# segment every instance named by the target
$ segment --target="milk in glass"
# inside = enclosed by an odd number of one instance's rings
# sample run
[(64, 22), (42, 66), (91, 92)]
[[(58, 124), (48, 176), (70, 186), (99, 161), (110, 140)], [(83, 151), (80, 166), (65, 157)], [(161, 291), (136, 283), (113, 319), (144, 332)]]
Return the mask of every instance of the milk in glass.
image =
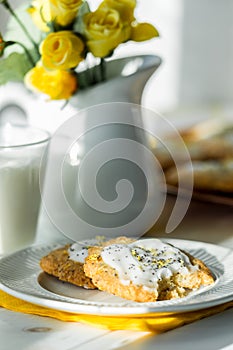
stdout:
[(7, 126), (0, 126), (0, 254), (9, 253), (22, 248), (32, 243), (35, 238), (40, 202), (40, 193), (39, 178), (41, 157), (43, 153), (48, 140), (48, 134), (42, 131), (31, 127), (6, 125)]

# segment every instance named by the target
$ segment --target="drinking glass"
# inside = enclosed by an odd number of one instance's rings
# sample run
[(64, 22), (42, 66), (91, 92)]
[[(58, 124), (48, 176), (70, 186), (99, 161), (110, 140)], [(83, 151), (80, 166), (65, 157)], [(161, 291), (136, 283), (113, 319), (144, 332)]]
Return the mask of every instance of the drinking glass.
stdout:
[(18, 125), (6, 124), (0, 126), (0, 254), (7, 254), (25, 247), (34, 242), (36, 232), (38, 216), (41, 201), (39, 176), (40, 170), (41, 157), (49, 140), (49, 135), (47, 132), (28, 125)]

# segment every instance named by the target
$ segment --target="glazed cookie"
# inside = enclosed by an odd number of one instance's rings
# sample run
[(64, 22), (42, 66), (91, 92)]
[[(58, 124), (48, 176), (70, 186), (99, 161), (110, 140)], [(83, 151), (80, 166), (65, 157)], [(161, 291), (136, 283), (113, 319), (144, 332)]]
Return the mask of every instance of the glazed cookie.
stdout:
[(192, 291), (204, 286), (212, 284), (214, 280), (209, 270), (203, 262), (171, 245), (163, 242), (157, 239), (146, 239), (127, 244), (115, 244), (105, 247), (91, 247), (88, 252), (88, 256), (85, 261), (84, 268), (85, 274), (92, 279), (93, 284), (99, 289), (127, 299), (142, 302), (147, 302), (159, 300), (164, 300), (183, 297), (188, 295)]
[(90, 278), (86, 276), (83, 269), (83, 265), (84, 259), (81, 258), (86, 253), (87, 249), (83, 249), (83, 247), (79, 247), (80, 252), (80, 256), (80, 261), (74, 261), (70, 258), (69, 253), (73, 251), (72, 245), (67, 245), (52, 251), (47, 255), (42, 258), (40, 262), (40, 265), (43, 271), (51, 275), (56, 277), (62, 281), (68, 282), (88, 289), (94, 289), (96, 288), (93, 284)]
[(122, 237), (106, 241), (103, 237), (99, 237), (94, 240), (89, 240), (65, 246), (52, 251), (41, 259), (40, 265), (44, 272), (56, 277), (61, 280), (67, 282), (89, 289), (94, 289), (96, 288), (93, 284), (90, 278), (85, 275), (83, 268), (84, 261), (88, 254), (88, 248), (93, 245), (98, 246), (105, 246), (111, 244), (117, 243), (117, 242), (122, 244), (132, 242), (133, 239)]

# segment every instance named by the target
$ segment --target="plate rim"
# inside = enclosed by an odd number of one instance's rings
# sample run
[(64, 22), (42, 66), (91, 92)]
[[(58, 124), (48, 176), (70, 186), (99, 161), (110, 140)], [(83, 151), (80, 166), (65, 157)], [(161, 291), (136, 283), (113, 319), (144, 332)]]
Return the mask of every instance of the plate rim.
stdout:
[[(133, 316), (142, 317), (146, 314), (171, 314), (185, 312), (196, 311), (220, 305), (233, 300), (233, 286), (232, 288), (232, 293), (223, 297), (220, 296), (214, 300), (194, 302), (190, 304), (184, 302), (190, 297), (181, 298), (179, 303), (172, 305), (165, 306), (160, 308), (156, 307), (157, 302), (151, 303), (138, 303), (127, 300), (120, 305), (114, 306), (114, 304), (109, 303), (106, 305), (87, 305), (80, 299), (76, 299), (76, 303), (64, 300), (56, 300), (33, 295), (13, 289), (5, 285), (0, 275), (0, 289), (12, 296), (33, 304), (55, 310), (76, 314), (111, 316), (127, 316), (131, 317)], [(51, 242), (36, 244), (8, 255), (0, 259), (0, 265), (7, 259), (9, 259), (12, 255), (15, 256), (27, 252), (31, 252), (36, 249), (42, 248), (47, 249), (54, 249), (68, 242), (66, 241), (59, 241), (55, 242)], [(176, 244), (176, 242), (182, 242), (186, 244), (190, 243), (197, 244), (211, 248), (212, 247), (219, 249), (226, 253), (226, 257), (229, 254), (233, 256), (233, 249), (211, 243), (193, 240), (161, 237), (154, 237), (162, 240)], [(38, 268), (38, 271), (34, 271), (34, 278), (36, 278), (37, 286), (43, 290), (43, 288), (38, 281), (38, 277), (42, 270)], [(145, 237), (145, 239), (151, 238), (153, 237)], [(56, 293), (51, 292), (51, 296)], [(153, 307), (150, 305), (155, 304)], [(231, 282), (233, 284), (233, 278)], [(32, 278), (33, 274), (30, 277)]]

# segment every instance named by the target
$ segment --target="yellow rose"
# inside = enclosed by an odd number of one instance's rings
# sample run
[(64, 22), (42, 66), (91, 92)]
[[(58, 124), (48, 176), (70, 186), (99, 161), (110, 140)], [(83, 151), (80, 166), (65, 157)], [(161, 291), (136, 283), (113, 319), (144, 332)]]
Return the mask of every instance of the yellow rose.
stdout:
[(46, 0), (35, 0), (33, 1), (32, 2), (32, 6), (28, 8), (28, 12), (31, 16), (33, 21), (37, 27), (41, 30), (47, 33), (50, 29), (47, 23), (52, 21), (52, 16), (50, 2)]
[(135, 23), (135, 25), (132, 25), (131, 34), (131, 35), (130, 39), (134, 41), (143, 41), (148, 40), (154, 37), (158, 37), (159, 35), (159, 33), (156, 28), (152, 25), (148, 23)]
[(29, 8), (28, 11), (32, 18), (34, 22), (40, 30), (47, 32), (49, 31), (49, 27), (46, 23), (53, 21), (62, 26), (67, 26), (71, 24), (75, 19), (79, 9), (83, 2), (83, 0), (32, 0), (32, 7)]
[(77, 89), (77, 80), (75, 76), (69, 72), (64, 70), (47, 70), (43, 67), (41, 63), (39, 62), (36, 67), (32, 69), (25, 75), (24, 80), (26, 86), (31, 90), (35, 92), (43, 93), (47, 95), (52, 99), (56, 100), (61, 99), (69, 99)]
[(100, 4), (99, 8), (103, 8), (105, 7), (114, 9), (118, 11), (123, 22), (128, 21), (126, 22), (130, 23), (135, 20), (134, 14), (134, 10), (136, 6), (136, 0), (105, 0)]
[(78, 11), (83, 2), (83, 0), (50, 0), (51, 3), (56, 7), (64, 11)]
[(83, 0), (50, 0), (52, 11), (52, 18), (53, 16), (55, 22), (62, 26), (66, 26), (70, 24), (74, 21), (75, 18), (81, 5), (83, 4)]
[(119, 12), (113, 9), (101, 7), (94, 12), (89, 13), (84, 16), (84, 35), (87, 40), (87, 46), (89, 50), (94, 56), (103, 58), (109, 55), (120, 43), (124, 42), (129, 39), (131, 30), (129, 25), (125, 26), (120, 17)]
[(131, 33), (129, 39), (135, 41), (143, 41), (151, 39), (151, 38), (159, 36), (159, 34), (156, 28), (152, 25), (148, 23), (137, 23), (136, 18), (135, 20), (134, 12), (136, 5), (136, 0), (105, 0), (101, 3), (99, 8), (111, 8), (116, 10), (120, 14), (121, 20), (124, 24), (126, 26), (130, 26)]
[(43, 40), (40, 46), (40, 50), (42, 62), (45, 67), (49, 69), (68, 69), (76, 67), (83, 59), (84, 45), (83, 41), (80, 38), (70, 31), (58, 31), (60, 32), (51, 33)]

